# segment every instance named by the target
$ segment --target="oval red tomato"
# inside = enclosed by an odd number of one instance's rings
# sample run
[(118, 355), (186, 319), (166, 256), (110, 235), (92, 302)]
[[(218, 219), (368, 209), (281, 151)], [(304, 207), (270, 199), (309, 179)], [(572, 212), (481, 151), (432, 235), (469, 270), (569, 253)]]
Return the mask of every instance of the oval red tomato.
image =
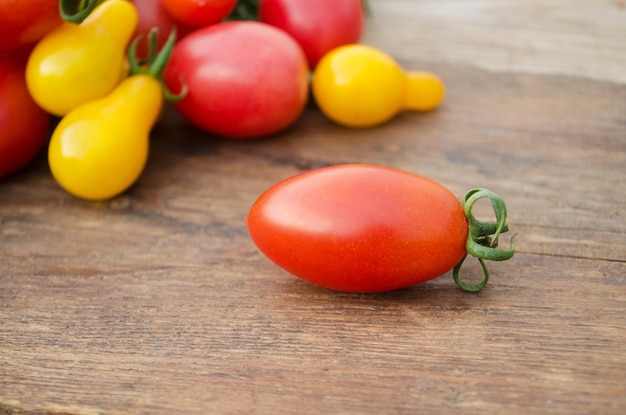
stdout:
[(204, 130), (224, 137), (237, 138), (253, 138), (273, 134), (291, 125), (301, 114), (308, 98), (308, 68), (304, 54), (296, 42), (284, 32), (266, 24), (250, 21), (220, 23), (193, 31), (175, 46), (164, 74), (164, 79), (169, 90), (180, 91), (181, 79), (188, 85), (188, 94), (173, 106), (186, 120)]
[(311, 171), (295, 176), (277, 184), (262, 194), (252, 207), (246, 220), (251, 238), (262, 252), (276, 264), (299, 277), (324, 287), (349, 292), (378, 292), (403, 288), (435, 278), (452, 269), (465, 256), (468, 223), (460, 202), (449, 190), (432, 180), (400, 170), (372, 165), (341, 165)]
[(38, 107), (31, 97), (26, 86), (24, 64), (5, 59), (0, 59), (0, 178), (20, 169), (32, 160), (43, 146), (48, 136), (50, 116), (39, 107)]
[(338, 46), (359, 42), (364, 26), (364, 12), (361, 0), (261, 0), (259, 7), (259, 20), (284, 30), (297, 40), (303, 49), (307, 57), (310, 67), (314, 68), (319, 60), (327, 53)]
[(214, 24), (222, 20), (228, 16), (234, 8), (236, 4), (236, 0), (160, 0), (170, 15), (180, 22), (190, 26), (199, 27)]
[(4, 0), (0, 2), (0, 52), (11, 52), (27, 45), (30, 45), (37, 41), (47, 33), (62, 23), (58, 7), (58, 0)]

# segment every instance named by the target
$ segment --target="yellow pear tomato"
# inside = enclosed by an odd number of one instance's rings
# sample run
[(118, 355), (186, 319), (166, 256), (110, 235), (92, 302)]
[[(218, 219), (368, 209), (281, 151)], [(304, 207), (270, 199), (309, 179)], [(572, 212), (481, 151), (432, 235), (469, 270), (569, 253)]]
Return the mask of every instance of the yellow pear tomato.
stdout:
[(162, 102), (160, 85), (158, 81), (147, 75), (136, 75), (125, 79), (109, 96), (83, 105), (70, 112), (62, 119), (53, 132), (48, 149), (49, 164), (53, 177), (68, 192), (80, 198), (91, 200), (104, 200), (115, 196), (127, 189), (137, 180), (144, 168), (148, 155), (150, 130), (160, 111)]
[(399, 112), (405, 110), (428, 111), (438, 106), (444, 95), (444, 85), (436, 75), (426, 72), (405, 72), (392, 57), (377, 49), (366, 45), (352, 44), (334, 49), (323, 57), (314, 71), (312, 82), (312, 90), (316, 103), (325, 115), (339, 124), (351, 127), (370, 127), (387, 122)]
[(127, 68), (125, 55), (127, 46), (137, 24), (138, 16), (135, 6), (127, 0), (108, 0), (96, 6), (80, 24), (65, 23), (42, 38), (37, 44), (29, 57), (26, 70), (26, 78), (28, 89), (36, 103), (49, 113), (59, 116), (63, 116), (80, 105), (107, 95), (126, 76)]
[[(103, 200), (111, 198), (125, 191), (139, 178), (147, 161), (149, 149), (149, 133), (159, 116), (165, 98), (177, 99), (162, 88), (162, 73), (171, 53), (175, 40), (175, 32), (173, 32), (161, 50), (152, 61), (142, 66), (135, 60), (135, 52), (138, 39), (134, 41), (129, 50), (131, 75), (120, 83), (109, 95), (77, 107), (62, 118), (52, 134), (48, 150), (48, 161), (53, 176), (60, 186), (77, 197), (89, 200)], [(149, 45), (157, 45), (156, 39)]]

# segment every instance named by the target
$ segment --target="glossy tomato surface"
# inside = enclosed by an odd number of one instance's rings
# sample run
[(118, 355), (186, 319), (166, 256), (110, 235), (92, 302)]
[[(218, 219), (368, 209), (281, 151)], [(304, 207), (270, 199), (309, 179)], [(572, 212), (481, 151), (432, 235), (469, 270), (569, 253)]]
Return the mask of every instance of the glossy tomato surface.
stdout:
[(4, 0), (0, 2), (0, 52), (9, 52), (34, 43), (54, 28), (60, 26), (62, 22), (59, 12), (58, 5), (58, 0)]
[(149, 149), (149, 133), (162, 108), (162, 92), (161, 85), (154, 77), (144, 74), (138, 74), (126, 78), (107, 96), (80, 106), (63, 117), (53, 132), (48, 149), (48, 159), (51, 172), (57, 183), (74, 196), (89, 200), (105, 200), (116, 196), (126, 190), (139, 178), (147, 161)]
[(193, 31), (176, 45), (164, 74), (164, 79), (170, 91), (180, 91), (182, 79), (188, 86), (188, 92), (184, 99), (173, 106), (189, 122), (206, 131), (223, 137), (246, 139), (260, 137), (275, 133), (291, 125), (301, 114), (308, 98), (308, 68), (304, 54), (298, 44), (284, 32), (266, 24), (250, 21), (220, 23)]
[[(189, 26), (200, 27), (214, 24), (222, 20), (228, 16), (234, 8), (237, 2), (236, 0), (161, 0), (161, 2), (171, 16), (172, 16), (178, 21)], [(153, 0), (152, 1), (157, 2), (160, 0)]]
[(407, 79), (402, 69), (393, 58), (381, 50), (367, 45), (353, 44), (337, 48), (324, 56), (315, 69), (312, 80), (312, 92), (318, 106), (327, 117), (344, 126), (361, 128), (379, 125), (388, 121), (404, 108), (408, 86)]
[(0, 177), (5, 176), (22, 168), (33, 159), (43, 146), (48, 136), (50, 117), (32, 99), (27, 88), (24, 75), (25, 69), (24, 64), (12, 60), (8, 58), (0, 58)]
[(364, 12), (361, 0), (261, 0), (259, 6), (259, 17), (260, 21), (270, 24), (285, 31), (295, 38), (304, 50), (311, 68), (315, 67), (318, 61), (327, 53), (338, 46), (359, 42), (364, 26)]
[(26, 80), (30, 93), (37, 104), (51, 114), (63, 116), (76, 107), (107, 95), (120, 81), (126, 77), (128, 72), (126, 50), (128, 43), (132, 36), (138, 19), (136, 8), (130, 2), (123, 0), (109, 0), (98, 4), (80, 25), (67, 23), (45, 36), (35, 47), (29, 57), (26, 69)]
[(277, 265), (303, 279), (324, 287), (349, 292), (380, 292), (408, 287), (437, 277), (452, 269), (464, 255), (468, 226), (461, 204), (451, 192), (437, 182), (405, 171), (380, 166), (355, 164), (334, 166), (307, 172), (280, 182), (263, 193), (253, 205), (246, 219), (251, 238), (262, 252)]

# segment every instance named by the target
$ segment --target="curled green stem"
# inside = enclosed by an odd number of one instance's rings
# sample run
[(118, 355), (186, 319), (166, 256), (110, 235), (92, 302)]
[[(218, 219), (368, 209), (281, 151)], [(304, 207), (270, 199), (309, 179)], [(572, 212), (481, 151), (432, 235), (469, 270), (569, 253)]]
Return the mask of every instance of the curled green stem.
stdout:
[(80, 24), (98, 5), (105, 0), (59, 0), (59, 13), (63, 20), (69, 23)]
[[(502, 198), (491, 190), (476, 188), (467, 192), (462, 200), (462, 204), (468, 223), (468, 235), (466, 243), (466, 254), (453, 269), (453, 278), (458, 287), (465, 291), (474, 292), (480, 291), (487, 283), (489, 279), (489, 271), (484, 260), (501, 261), (507, 260), (513, 257), (515, 250), (512, 238), (508, 249), (497, 249), (499, 235), (510, 230), (506, 223), (507, 211), (506, 206)], [(468, 254), (478, 259), (484, 272), (484, 277), (482, 281), (476, 284), (464, 283), (459, 276), (460, 269)], [(472, 209), (475, 203), (482, 198), (489, 198), (496, 218), (496, 222), (481, 222), (472, 214)]]
[(177, 102), (183, 99), (186, 95), (188, 91), (187, 85), (181, 80), (181, 91), (175, 94), (168, 90), (162, 80), (162, 75), (171, 55), (176, 39), (176, 29), (174, 26), (167, 40), (159, 52), (157, 51), (158, 45), (158, 29), (152, 28), (148, 35), (148, 57), (144, 60), (140, 60), (137, 56), (137, 46), (144, 36), (138, 35), (130, 44), (128, 52), (128, 58), (131, 75), (143, 74), (151, 76), (158, 80), (161, 84), (164, 97), (168, 102)]

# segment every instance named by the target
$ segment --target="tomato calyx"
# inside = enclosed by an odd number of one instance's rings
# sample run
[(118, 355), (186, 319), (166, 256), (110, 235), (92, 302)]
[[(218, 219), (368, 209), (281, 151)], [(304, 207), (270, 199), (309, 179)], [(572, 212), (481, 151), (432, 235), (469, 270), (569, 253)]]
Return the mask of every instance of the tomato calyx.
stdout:
[[(500, 196), (490, 190), (479, 188), (468, 190), (461, 202), (468, 222), (469, 230), (466, 245), (467, 253), (453, 269), (453, 277), (456, 284), (460, 289), (470, 292), (478, 292), (486, 285), (489, 279), (489, 270), (484, 260), (503, 261), (512, 258), (515, 252), (515, 248), (512, 237), (509, 249), (497, 249), (499, 235), (510, 230), (506, 223), (507, 211), (506, 204)], [(474, 284), (464, 283), (459, 276), (459, 271), (468, 254), (478, 259), (484, 272), (484, 277), (481, 282)], [(496, 222), (482, 222), (475, 218), (472, 212), (473, 205), (482, 198), (489, 198), (496, 218)]]
[(76, 24), (80, 24), (98, 5), (105, 0), (59, 0), (59, 12), (62, 18), (66, 22)]
[(155, 28), (151, 29), (148, 35), (148, 57), (144, 60), (138, 60), (136, 51), (137, 46), (144, 36), (142, 35), (137, 36), (129, 46), (128, 57), (131, 75), (136, 75), (141, 74), (148, 75), (158, 80), (161, 86), (165, 100), (169, 102), (177, 102), (183, 99), (186, 95), (188, 91), (188, 86), (181, 78), (181, 91), (175, 94), (167, 88), (163, 82), (162, 75), (172, 53), (174, 45), (176, 41), (176, 29), (174, 26), (166, 42), (160, 51), (158, 49), (158, 29)]

